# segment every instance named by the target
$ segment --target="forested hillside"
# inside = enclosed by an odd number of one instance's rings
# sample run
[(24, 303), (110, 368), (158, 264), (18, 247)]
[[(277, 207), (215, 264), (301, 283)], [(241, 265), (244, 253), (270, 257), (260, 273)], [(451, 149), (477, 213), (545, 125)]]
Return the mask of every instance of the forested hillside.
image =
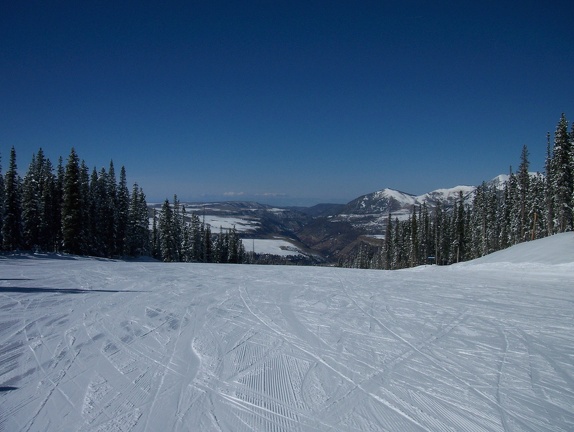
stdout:
[(471, 197), (460, 194), (452, 208), (445, 208), (439, 203), (431, 213), (425, 204), (414, 208), (408, 220), (400, 221), (389, 213), (383, 247), (377, 247), (364, 242), (359, 245), (354, 254), (339, 264), (346, 267), (396, 269), (431, 263), (444, 265), (477, 258), (522, 242), (540, 238), (573, 229), (574, 185), (574, 126), (568, 133), (568, 120), (562, 115), (555, 130), (553, 145), (547, 135), (547, 153), (544, 173), (529, 173), (529, 150), (523, 146), (518, 171), (510, 173), (506, 181), (499, 183), (482, 183)]
[(196, 215), (187, 216), (175, 197), (171, 206), (167, 200), (159, 213), (152, 213), (153, 223), (150, 231), (150, 217), (144, 192), (137, 183), (133, 185), (131, 194), (127, 186), (126, 171), (123, 165), (117, 182), (113, 161), (107, 170), (93, 168), (91, 175), (87, 165), (72, 148), (65, 165), (61, 156), (56, 169), (41, 148), (33, 157), (24, 177), (20, 177), (16, 161), (16, 151), (12, 147), (6, 175), (0, 177), (0, 244), (3, 251), (30, 251), (57, 252), (104, 257), (128, 257), (151, 256), (162, 261), (243, 262), (243, 250), (241, 242), (235, 230), (221, 231), (217, 234), (212, 234), (209, 227), (200, 222)]
[[(149, 209), (142, 189), (137, 183), (129, 190), (123, 165), (117, 181), (113, 161), (108, 168), (90, 170), (72, 148), (65, 164), (61, 156), (55, 168), (41, 148), (33, 157), (24, 176), (20, 177), (16, 161), (16, 150), (11, 148), (6, 174), (0, 176), (0, 248), (4, 251), (24, 250), (29, 251), (60, 252), (106, 257), (150, 256), (163, 261), (176, 262), (208, 262), (229, 263), (258, 262), (254, 254), (246, 254), (239, 234), (234, 228), (217, 230), (193, 213), (188, 213), (175, 195), (170, 203), (167, 198), (160, 208)], [(384, 269), (397, 269), (431, 263), (444, 265), (476, 258), (518, 243), (573, 229), (574, 185), (574, 127), (569, 131), (567, 118), (562, 114), (555, 131), (553, 143), (549, 132), (547, 136), (546, 160), (543, 174), (530, 172), (529, 149), (523, 146), (518, 169), (508, 175), (459, 193), (458, 199), (444, 201), (414, 202), (410, 216), (406, 217), (404, 208), (400, 219), (391, 213), (379, 215), (383, 210), (367, 206), (368, 212), (387, 219), (384, 241), (353, 232), (350, 224), (338, 226), (335, 219), (310, 217), (298, 221), (296, 239), (311, 248), (334, 248), (342, 253), (332, 260), (345, 267)], [(345, 208), (365, 204), (366, 196), (349, 203)]]

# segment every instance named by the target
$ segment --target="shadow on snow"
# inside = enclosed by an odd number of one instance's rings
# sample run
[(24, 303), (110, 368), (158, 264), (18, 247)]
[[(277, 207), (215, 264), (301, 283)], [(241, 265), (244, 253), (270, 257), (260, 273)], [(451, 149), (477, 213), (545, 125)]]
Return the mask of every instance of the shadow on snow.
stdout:
[(74, 294), (104, 293), (128, 293), (141, 292), (143, 291), (131, 290), (113, 290), (97, 289), (89, 290), (85, 289), (63, 288), (45, 288), (23, 287), (0, 287), (0, 293), (32, 293), (30, 294), (39, 293), (51, 293)]

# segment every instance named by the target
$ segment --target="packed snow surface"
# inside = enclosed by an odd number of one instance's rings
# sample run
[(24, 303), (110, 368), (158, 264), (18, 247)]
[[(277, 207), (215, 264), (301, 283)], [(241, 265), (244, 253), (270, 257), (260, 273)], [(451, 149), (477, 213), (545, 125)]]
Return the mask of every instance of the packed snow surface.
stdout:
[[(0, 431), (542, 431), (574, 431), (574, 234), (564, 234), (510, 249), (500, 259), (447, 267), (428, 267), (392, 272), (325, 268), (123, 262), (65, 257), (0, 257)], [(553, 263), (552, 254), (569, 258)]]

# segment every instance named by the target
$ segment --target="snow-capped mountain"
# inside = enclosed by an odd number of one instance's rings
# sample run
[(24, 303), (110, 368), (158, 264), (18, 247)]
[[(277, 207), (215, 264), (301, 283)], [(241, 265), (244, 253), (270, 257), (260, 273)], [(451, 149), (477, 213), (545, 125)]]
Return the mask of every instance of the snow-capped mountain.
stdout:
[(471, 203), (476, 186), (457, 186), (452, 188), (438, 189), (418, 196), (388, 188), (358, 197), (350, 202), (335, 215), (330, 216), (337, 220), (345, 220), (351, 222), (353, 226), (366, 228), (370, 232), (380, 231), (390, 213), (393, 218), (404, 219), (411, 214), (414, 208), (425, 204), (430, 212), (439, 204), (446, 208), (451, 208), (462, 193), (465, 203)]
[(476, 186), (458, 186), (451, 188), (439, 189), (417, 196), (396, 190), (388, 188), (368, 194), (359, 197), (347, 204), (341, 213), (354, 214), (369, 214), (378, 213), (387, 214), (407, 210), (411, 211), (414, 206), (419, 206), (425, 204), (430, 208), (434, 208), (438, 203), (448, 206), (452, 206), (462, 193), (463, 198), (471, 197), (476, 189)]

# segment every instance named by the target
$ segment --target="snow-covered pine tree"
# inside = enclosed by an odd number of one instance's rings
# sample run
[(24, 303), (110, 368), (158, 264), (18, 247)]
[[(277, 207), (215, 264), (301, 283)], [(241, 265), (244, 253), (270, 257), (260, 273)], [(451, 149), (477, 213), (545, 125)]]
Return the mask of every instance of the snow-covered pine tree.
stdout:
[(393, 248), (394, 244), (393, 243), (393, 231), (391, 213), (389, 212), (386, 225), (385, 232), (385, 237), (383, 247), (383, 269), (389, 270), (392, 268)]
[(83, 200), (81, 195), (80, 172), (80, 165), (79, 158), (74, 148), (72, 148), (67, 162), (63, 180), (62, 225), (62, 239), (64, 251), (74, 254), (78, 254), (82, 253), (83, 246), (82, 239), (83, 230), (82, 209)]
[(152, 257), (162, 260), (161, 259), (160, 242), (159, 237), (158, 220), (159, 216), (156, 209), (154, 207), (153, 212), (152, 224), (151, 241), (151, 253)]
[(192, 242), (193, 242), (190, 225), (187, 221), (187, 217), (186, 213), (185, 208), (182, 209), (185, 222), (183, 226), (182, 239), (183, 242), (182, 247), (182, 262), (192, 262), (193, 252)]
[(204, 258), (204, 262), (208, 263), (213, 262), (213, 241), (212, 236), (211, 229), (209, 224), (205, 224), (205, 227), (203, 231), (203, 244)]
[(16, 154), (15, 149), (13, 146), (11, 149), (8, 169), (5, 176), (4, 185), (4, 215), (2, 227), (2, 240), (3, 249), (8, 251), (19, 250), (22, 246), (21, 193), (21, 180), (17, 171)]
[(454, 216), (452, 222), (453, 227), (452, 231), (454, 235), (453, 238), (450, 262), (453, 263), (457, 263), (465, 259), (466, 249), (466, 237), (465, 214), (464, 201), (462, 191), (459, 191), (459, 197), (455, 204), (453, 211)]
[(22, 188), (22, 214), (23, 236), (23, 244), (24, 248), (29, 250), (39, 248), (39, 233), (43, 211), (41, 207), (41, 200), (40, 179), (43, 162), (43, 154), (39, 152), (37, 156), (33, 154), (31, 163), (23, 179)]
[(39, 246), (41, 250), (48, 251), (54, 251), (54, 247), (57, 237), (57, 231), (60, 227), (60, 223), (56, 216), (56, 212), (60, 205), (56, 189), (55, 178), (51, 161), (47, 158), (45, 158), (40, 180), (41, 183), (40, 188), (41, 194), (40, 198), (42, 211), (40, 223), (39, 236)]
[(409, 267), (413, 267), (419, 264), (419, 252), (418, 225), (416, 213), (416, 208), (413, 208), (410, 220), (409, 241)]
[(120, 176), (117, 191), (117, 205), (116, 240), (116, 249), (115, 253), (120, 256), (127, 254), (127, 243), (128, 227), (130, 212), (130, 193), (127, 184), (126, 168), (122, 165), (120, 172)]
[(485, 181), (475, 191), (472, 207), (471, 227), (470, 228), (471, 233), (470, 248), (470, 256), (473, 258), (485, 255), (488, 248), (487, 245), (487, 196), (486, 192), (487, 188)]
[(90, 214), (89, 209), (90, 185), (89, 168), (83, 159), (80, 165), (80, 168), (81, 208), (80, 206), (82, 225), (82, 253), (94, 255), (94, 253), (91, 248), (89, 240), (90, 240), (90, 231), (89, 218)]
[(398, 218), (395, 218), (393, 239), (394, 240), (392, 266), (391, 264), (391, 269), (399, 269), (404, 267), (404, 258), (405, 254), (404, 245), (405, 244), (403, 236), (404, 231), (403, 224), (399, 222)]
[(570, 170), (571, 192), (572, 190), (570, 205), (570, 212), (572, 228), (574, 229), (574, 123), (572, 123), (570, 136)]
[(192, 248), (192, 261), (199, 262), (203, 261), (203, 247), (202, 224), (200, 220), (198, 215), (194, 213), (191, 217), (190, 228), (191, 228)]
[(554, 232), (554, 195), (552, 187), (553, 181), (552, 149), (550, 142), (550, 132), (547, 132), (547, 149), (545, 163), (544, 188), (544, 193), (545, 215), (547, 232), (546, 235), (551, 236)]
[(428, 209), (426, 202), (424, 202), (419, 208), (420, 215), (419, 216), (419, 234), (420, 250), (419, 255), (421, 264), (427, 263), (429, 257), (433, 254), (432, 250), (434, 250), (432, 243), (433, 236), (431, 234), (431, 224)]
[(105, 207), (107, 211), (107, 216), (105, 219), (106, 229), (107, 231), (105, 237), (105, 247), (107, 256), (114, 256), (118, 251), (118, 195), (117, 184), (113, 160), (111, 160), (107, 174), (104, 176), (105, 192), (105, 198), (106, 202)]
[(541, 238), (547, 235), (547, 228), (546, 223), (548, 218), (544, 217), (545, 211), (545, 181), (544, 176), (538, 174), (530, 178), (530, 188), (528, 200), (528, 235), (531, 240)]
[(159, 247), (161, 259), (165, 262), (172, 262), (177, 261), (175, 243), (173, 233), (173, 211), (167, 198), (163, 204), (160, 211), (158, 225), (159, 243)]
[(2, 173), (2, 169), (1, 156), (0, 154), (0, 251), (2, 248), (2, 229), (4, 217), (5, 194), (4, 178)]
[(439, 202), (435, 208), (433, 213), (432, 232), (434, 246), (434, 250), (435, 264), (440, 265), (445, 264), (445, 257), (448, 257), (448, 251), (445, 256), (444, 248), (445, 240), (445, 220), (444, 213), (442, 208), (442, 204)]
[(221, 263), (226, 263), (228, 255), (228, 236), (225, 235), (221, 226), (220, 227), (219, 233), (216, 238), (214, 248), (214, 262)]
[(137, 183), (134, 183), (130, 200), (128, 214), (128, 221), (126, 229), (125, 252), (128, 256), (144, 256), (149, 254), (149, 242), (150, 236), (148, 210), (145, 195)]
[(571, 137), (568, 131), (568, 123), (564, 114), (562, 114), (557, 126), (555, 133), (552, 162), (552, 180), (553, 203), (555, 214), (555, 224), (557, 232), (564, 232), (573, 229), (572, 202), (572, 197), (574, 192), (573, 173), (573, 154)]
[(185, 211), (182, 206), (176, 194), (173, 198), (173, 227), (172, 227), (174, 243), (175, 253), (175, 261), (179, 262), (183, 261), (183, 254), (182, 250), (183, 246), (183, 229), (186, 222), (184, 217)]
[(524, 144), (520, 158), (520, 163), (516, 177), (517, 177), (517, 197), (516, 199), (518, 215), (518, 225), (517, 229), (518, 233), (518, 242), (522, 242), (528, 239), (528, 202), (530, 187), (529, 162), (529, 154), (527, 146)]

